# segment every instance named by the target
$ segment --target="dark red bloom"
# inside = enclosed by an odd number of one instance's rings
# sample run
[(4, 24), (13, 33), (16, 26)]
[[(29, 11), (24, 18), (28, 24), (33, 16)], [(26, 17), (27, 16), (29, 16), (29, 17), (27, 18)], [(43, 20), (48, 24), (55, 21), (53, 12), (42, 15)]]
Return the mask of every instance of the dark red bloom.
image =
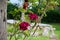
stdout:
[(30, 20), (34, 20), (38, 19), (38, 15), (37, 14), (29, 13)]
[(25, 2), (23, 5), (23, 9), (26, 9), (28, 6), (28, 2)]
[(27, 30), (29, 28), (27, 27), (31, 25), (27, 22), (22, 22), (18, 25), (20, 26), (20, 30)]

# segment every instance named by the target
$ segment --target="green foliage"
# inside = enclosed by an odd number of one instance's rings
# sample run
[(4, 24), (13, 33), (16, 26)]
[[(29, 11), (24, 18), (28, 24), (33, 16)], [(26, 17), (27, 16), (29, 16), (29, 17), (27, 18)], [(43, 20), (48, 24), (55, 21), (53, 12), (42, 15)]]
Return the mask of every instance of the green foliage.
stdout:
[(30, 34), (29, 30), (25, 30), (23, 33), (29, 37), (30, 35)]
[(17, 6), (10, 3), (8, 3), (7, 8), (7, 18), (10, 19), (20, 19), (20, 15), (21, 17), (20, 13), (21, 13)]
[[(30, 9), (25, 10), (23, 8), (19, 8), (17, 6), (10, 3), (9, 2), (7, 8), (8, 10), (7, 10), (8, 15), (7, 16), (8, 19), (20, 19), (21, 16), (21, 12), (24, 12), (25, 13), (25, 12), (28, 12), (31, 11), (39, 15), (39, 16), (41, 16), (41, 14), (44, 12), (44, 10), (45, 10), (45, 12), (44, 15), (46, 16), (46, 14), (45, 14), (47, 11), (49, 11), (49, 10), (54, 10), (54, 8), (56, 5), (59, 5), (58, 2), (56, 0), (50, 0), (48, 1), (48, 0), (29, 0), (30, 3), (32, 3), (31, 7), (32, 6), (32, 9), (30, 10)], [(45, 10), (45, 8), (47, 6), (47, 4), (49, 4), (46, 10)], [(36, 2), (38, 2), (39, 3), (39, 1), (40, 1), (40, 4), (38, 4)], [(48, 3), (47, 2), (48, 2)]]
[(38, 0), (27, 0), (31, 3), (39, 2), (38, 1)]
[(60, 23), (60, 12), (57, 10), (51, 10), (47, 12), (47, 16), (43, 18), (42, 22), (43, 21), (44, 22), (49, 22), (47, 23), (51, 22), (49, 23), (53, 22), (56, 23), (54, 22)]
[[(44, 14), (45, 16), (47, 15), (45, 13), (50, 10), (54, 10), (55, 6), (59, 5), (59, 3), (57, 2), (57, 0), (49, 0), (49, 1), (48, 0), (37, 0), (38, 4), (36, 5), (34, 1), (32, 4), (34, 3), (35, 5), (32, 5), (32, 8), (31, 11), (33, 11), (34, 13), (37, 13), (38, 15), (41, 16), (41, 14)], [(35, 1), (35, 0), (34, 0)]]
[(19, 10), (24, 13), (28, 10), (26, 10), (20, 7)]
[(60, 6), (60, 0), (57, 0), (59, 4)]
[(14, 32), (13, 31), (13, 27), (11, 25), (8, 29), (7, 27), (7, 31), (10, 33)]

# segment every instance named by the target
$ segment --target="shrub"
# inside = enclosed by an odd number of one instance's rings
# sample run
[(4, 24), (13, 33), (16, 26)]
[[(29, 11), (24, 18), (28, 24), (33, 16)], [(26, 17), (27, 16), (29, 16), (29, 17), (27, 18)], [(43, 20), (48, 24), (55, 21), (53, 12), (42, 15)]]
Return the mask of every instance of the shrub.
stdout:
[(51, 10), (45, 13), (48, 15), (42, 19), (42, 22), (56, 22), (60, 23), (60, 12), (56, 10)]

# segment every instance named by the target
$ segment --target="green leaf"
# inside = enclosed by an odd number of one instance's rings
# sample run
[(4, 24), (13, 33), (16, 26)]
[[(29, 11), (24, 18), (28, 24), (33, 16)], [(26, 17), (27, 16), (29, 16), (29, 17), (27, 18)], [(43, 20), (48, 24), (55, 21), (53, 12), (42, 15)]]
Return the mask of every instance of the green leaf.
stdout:
[(25, 30), (24, 33), (26, 36), (30, 36), (30, 34), (29, 30)]
[(36, 6), (39, 4), (34, 3), (31, 5)]
[(16, 21), (14, 24), (14, 27), (18, 28), (19, 26), (19, 22), (17, 23)]
[(20, 8), (20, 11), (26, 13), (24, 12), (28, 11), (22, 8)]
[(46, 15), (48, 14), (44, 13), (44, 17), (48, 16)]
[(7, 29), (8, 32), (13, 32), (13, 27), (12, 26), (8, 28)]
[(31, 3), (34, 3), (38, 1), (39, 0), (27, 0)]
[(29, 19), (28, 15), (25, 15), (25, 20), (28, 22), (30, 22), (30, 17)]
[(51, 6), (46, 10), (54, 10), (54, 8), (55, 7)]

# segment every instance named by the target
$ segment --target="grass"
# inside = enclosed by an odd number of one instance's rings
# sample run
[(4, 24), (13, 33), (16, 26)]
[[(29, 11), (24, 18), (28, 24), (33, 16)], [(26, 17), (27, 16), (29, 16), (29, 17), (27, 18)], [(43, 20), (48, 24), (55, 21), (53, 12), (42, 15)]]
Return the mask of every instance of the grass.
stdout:
[(51, 25), (54, 25), (52, 26), (56, 28), (55, 33), (58, 40), (60, 40), (60, 23), (51, 23)]
[[(60, 24), (58, 23), (50, 23), (52, 26), (56, 28), (55, 32), (57, 39), (58, 40), (60, 40)], [(50, 40), (49, 37), (40, 36), (38, 37), (28, 37), (28, 39), (26, 40)], [(18, 40), (22, 40), (24, 39), (20, 37)], [(14, 37), (11, 39), (14, 40)], [(8, 37), (8, 39), (9, 39), (9, 38)]]

